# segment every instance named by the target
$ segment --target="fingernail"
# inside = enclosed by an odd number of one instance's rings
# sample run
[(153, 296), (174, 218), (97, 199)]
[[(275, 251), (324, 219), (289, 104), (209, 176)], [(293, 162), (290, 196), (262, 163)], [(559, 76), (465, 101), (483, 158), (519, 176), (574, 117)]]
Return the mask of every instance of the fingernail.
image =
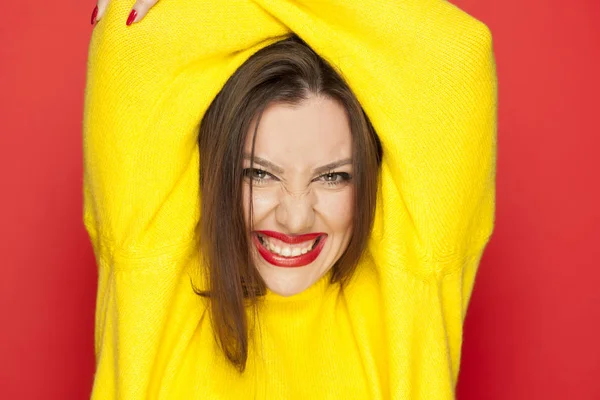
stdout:
[(133, 23), (137, 16), (137, 12), (134, 8), (130, 13), (127, 20), (126, 25), (129, 26)]
[(93, 26), (96, 22), (96, 20), (98, 12), (98, 8), (96, 5), (95, 8), (93, 10), (91, 17), (91, 23)]

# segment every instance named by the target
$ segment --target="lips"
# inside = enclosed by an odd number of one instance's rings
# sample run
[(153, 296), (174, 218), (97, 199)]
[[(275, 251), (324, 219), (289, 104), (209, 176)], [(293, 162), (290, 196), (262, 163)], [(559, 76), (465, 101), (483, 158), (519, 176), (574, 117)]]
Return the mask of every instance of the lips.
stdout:
[(259, 253), (266, 261), (275, 266), (292, 268), (304, 266), (313, 262), (319, 255), (324, 246), (328, 235), (324, 233), (315, 233), (291, 236), (279, 232), (269, 231), (257, 231), (252, 235), (252, 239)]

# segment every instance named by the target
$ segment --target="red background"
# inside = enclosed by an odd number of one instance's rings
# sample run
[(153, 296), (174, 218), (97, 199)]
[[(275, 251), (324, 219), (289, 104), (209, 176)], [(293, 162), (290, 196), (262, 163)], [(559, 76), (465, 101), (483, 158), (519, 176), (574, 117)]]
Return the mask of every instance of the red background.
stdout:
[[(500, 84), (497, 219), (495, 233), (484, 255), (466, 322), (463, 360), (458, 391), (458, 399), (600, 399), (600, 234), (596, 231), (600, 224), (600, 153), (600, 78), (600, 2), (596, 0), (572, 0), (568, 3), (548, 0), (454, 0), (457, 5), (487, 24), (493, 31)], [(96, 272), (92, 251), (82, 224), (81, 122), (87, 46), (91, 30), (89, 19), (94, 3), (74, 0), (31, 2), (0, 0), (0, 399), (83, 399), (89, 397), (94, 372), (93, 323)]]

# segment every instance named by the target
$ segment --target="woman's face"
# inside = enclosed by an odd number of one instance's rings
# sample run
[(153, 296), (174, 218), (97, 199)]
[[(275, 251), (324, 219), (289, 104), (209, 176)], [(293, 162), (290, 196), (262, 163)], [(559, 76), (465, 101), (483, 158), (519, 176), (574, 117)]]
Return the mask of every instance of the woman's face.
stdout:
[(270, 290), (283, 296), (290, 296), (304, 291), (327, 273), (347, 248), (352, 233), (353, 193), (352, 139), (349, 123), (343, 106), (330, 98), (314, 95), (297, 105), (273, 103), (262, 114), (255, 142), (253, 169), (249, 159), (251, 152), (253, 127), (247, 136), (244, 161), (244, 209), (247, 225), (249, 221), (250, 182), (252, 182), (253, 200), (253, 226), (250, 243), (252, 256), (259, 273)]

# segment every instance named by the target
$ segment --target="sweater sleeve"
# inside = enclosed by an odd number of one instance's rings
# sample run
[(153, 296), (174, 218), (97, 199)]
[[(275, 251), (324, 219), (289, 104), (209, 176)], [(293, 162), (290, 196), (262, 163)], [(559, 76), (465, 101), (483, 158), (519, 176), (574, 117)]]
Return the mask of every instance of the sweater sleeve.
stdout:
[[(436, 0), (374, 1), (349, 2), (344, 0), (315, 1), (304, 0), (256, 0), (269, 12), (295, 32), (339, 70), (355, 93), (374, 126), (382, 142), (384, 153), (377, 213), (370, 248), (376, 263), (386, 274), (402, 268), (422, 277), (451, 274), (463, 268), (467, 260), (481, 255), (493, 231), (495, 207), (497, 92), (496, 68), (490, 31), (487, 26), (446, 1)], [(469, 271), (468, 280), (474, 279), (474, 271)]]
[[(90, 43), (83, 129), (84, 157), (84, 222), (98, 256), (111, 259), (108, 268), (122, 258), (142, 269), (141, 260), (178, 252), (197, 243), (196, 227), (199, 219), (199, 155), (197, 141), (199, 125), (205, 111), (228, 78), (252, 53), (284, 35), (287, 30), (250, 1), (233, 1), (216, 4), (176, 1), (158, 4), (142, 23), (126, 27), (122, 20), (123, 15), (127, 16), (131, 3), (124, 0), (114, 0), (95, 29)], [(225, 17), (233, 3), (238, 14), (237, 31), (231, 32)], [(130, 268), (124, 264), (116, 267)]]
[[(178, 362), (206, 308), (204, 302), (193, 292), (190, 279), (201, 288), (198, 243), (195, 230), (199, 217), (199, 161), (197, 134), (202, 115), (229, 76), (261, 44), (266, 46), (269, 37), (279, 37), (286, 31), (251, 2), (240, 1), (236, 8), (240, 15), (254, 15), (254, 18), (239, 18), (238, 35), (214, 28), (222, 21), (232, 3), (166, 1), (158, 5), (142, 23), (126, 27), (125, 20), (131, 6), (130, 0), (112, 0), (104, 17), (94, 29), (89, 54), (83, 133), (84, 150), (84, 222), (92, 242), (98, 267), (98, 288), (95, 325), (96, 372), (93, 395), (94, 399), (143, 399), (154, 393), (169, 390), (161, 377)], [(255, 23), (262, 27), (253, 29)]]
[[(460, 367), (463, 325), (481, 258), (494, 227), (497, 117), (497, 79), (491, 32), (485, 25), (446, 1), (434, 0), (372, 1), (282, 1), (256, 0), (271, 13), (297, 33), (341, 72), (368, 115), (382, 143), (384, 152), (375, 222), (368, 251), (372, 258), (382, 313), (376, 329), (384, 329), (387, 344), (385, 368), (393, 398), (453, 398)], [(366, 294), (358, 283), (354, 299), (348, 300), (358, 321)], [(407, 375), (407, 369), (411, 377), (409, 386), (400, 378)]]
[[(189, 2), (173, 1), (170, 8), (158, 5), (143, 22), (127, 28), (121, 19), (131, 5), (129, 1), (112, 0), (106, 15), (96, 27), (90, 44), (84, 120), (84, 219), (89, 235), (100, 250), (101, 244), (109, 246), (106, 251), (136, 256), (158, 255), (194, 240), (196, 223), (199, 217), (199, 197), (197, 132), (202, 115), (227, 79), (251, 52), (261, 36), (280, 27), (260, 13), (255, 22), (262, 25), (262, 32), (235, 36), (213, 30), (209, 23), (219, 21), (227, 8), (206, 3), (201, 6)], [(256, 10), (250, 2), (239, 2), (237, 9), (241, 12)], [(251, 20), (244, 24), (240, 21), (240, 32), (251, 32)], [(195, 26), (194, 31), (185, 31), (189, 26)]]

